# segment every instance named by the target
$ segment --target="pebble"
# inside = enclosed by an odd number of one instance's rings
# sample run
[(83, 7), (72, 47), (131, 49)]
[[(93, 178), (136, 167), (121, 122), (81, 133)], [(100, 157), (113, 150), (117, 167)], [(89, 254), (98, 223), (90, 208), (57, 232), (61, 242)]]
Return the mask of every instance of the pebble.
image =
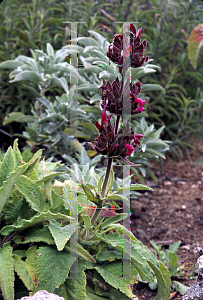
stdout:
[(66, 300), (62, 297), (60, 297), (52, 293), (48, 293), (48, 292), (44, 290), (40, 290), (42, 291), (39, 291), (32, 296), (27, 296), (20, 299), (21, 300)]

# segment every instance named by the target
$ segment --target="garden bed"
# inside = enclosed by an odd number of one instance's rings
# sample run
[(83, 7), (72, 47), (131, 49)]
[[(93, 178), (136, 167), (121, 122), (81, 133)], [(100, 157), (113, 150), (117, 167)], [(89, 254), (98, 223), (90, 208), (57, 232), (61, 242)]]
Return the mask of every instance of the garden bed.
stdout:
[[(137, 203), (134, 201), (131, 202), (131, 229), (134, 235), (152, 250), (153, 250), (149, 240), (152, 240), (166, 249), (175, 242), (180, 241), (181, 243), (177, 254), (180, 265), (185, 268), (179, 273), (183, 275), (177, 278), (173, 278), (189, 286), (194, 284), (196, 280), (193, 276), (197, 275), (195, 266), (201, 250), (203, 246), (202, 238), (203, 220), (203, 210), (202, 205), (203, 199), (202, 195), (203, 169), (203, 149), (198, 149), (202, 144), (197, 142), (197, 153), (191, 152), (191, 159), (185, 156), (182, 161), (172, 161), (168, 158), (164, 163), (164, 167), (162, 171), (160, 166), (154, 163), (154, 169), (159, 182), (156, 183), (152, 181), (147, 181), (146, 184), (154, 189), (154, 192), (144, 192), (142, 197), (139, 198), (140, 204), (137, 211)], [(139, 299), (153, 299), (156, 293), (152, 292), (147, 285), (139, 283), (136, 288), (135, 293)], [(171, 299), (182, 299), (181, 295), (174, 291), (171, 295)]]

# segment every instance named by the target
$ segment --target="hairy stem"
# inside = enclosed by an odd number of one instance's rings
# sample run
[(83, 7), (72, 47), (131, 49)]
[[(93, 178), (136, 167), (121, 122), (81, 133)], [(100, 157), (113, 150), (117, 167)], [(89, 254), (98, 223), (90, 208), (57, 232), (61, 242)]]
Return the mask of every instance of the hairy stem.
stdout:
[[(112, 165), (113, 159), (110, 157), (108, 157), (106, 172), (104, 180), (102, 187), (101, 197), (104, 198), (105, 196), (106, 189), (108, 182)], [(97, 208), (91, 220), (91, 225), (93, 226), (96, 222), (100, 214), (101, 208), (102, 208), (102, 204), (101, 202), (101, 207), (97, 207)], [(117, 116), (115, 127), (115, 135), (117, 134), (119, 125), (120, 117), (121, 116)]]

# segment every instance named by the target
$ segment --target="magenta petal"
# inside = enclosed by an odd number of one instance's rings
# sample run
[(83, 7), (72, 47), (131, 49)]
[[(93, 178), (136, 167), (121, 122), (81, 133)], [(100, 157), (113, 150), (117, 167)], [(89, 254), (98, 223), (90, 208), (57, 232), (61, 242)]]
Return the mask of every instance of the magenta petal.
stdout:
[(141, 28), (137, 31), (136, 38), (137, 36), (141, 38), (141, 29), (143, 28)]
[(139, 107), (135, 110), (138, 112), (141, 112), (145, 109), (143, 107)]
[(95, 120), (95, 126), (96, 126), (99, 131), (101, 126), (96, 120)]
[(103, 109), (102, 114), (102, 118), (101, 125), (102, 125), (106, 122), (111, 118), (111, 116), (107, 116), (106, 118), (106, 111), (107, 101)]
[(127, 155), (128, 155), (128, 156), (132, 153), (135, 148), (129, 144), (125, 144), (125, 147), (129, 150), (124, 154)]
[(106, 116), (106, 111), (107, 101), (103, 109), (102, 114), (102, 119), (101, 124), (102, 126), (105, 122)]
[(139, 139), (143, 137), (145, 137), (141, 134), (136, 134), (133, 136)]
[(138, 98), (136, 98), (136, 103), (140, 104), (141, 106), (145, 106), (143, 105), (147, 102), (145, 100)]

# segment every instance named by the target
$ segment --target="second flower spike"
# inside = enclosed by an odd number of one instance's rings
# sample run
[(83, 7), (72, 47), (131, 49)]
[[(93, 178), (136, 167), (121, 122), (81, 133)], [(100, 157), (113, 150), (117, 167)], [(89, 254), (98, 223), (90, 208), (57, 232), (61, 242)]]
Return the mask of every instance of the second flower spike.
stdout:
[[(102, 108), (106, 107), (106, 110), (110, 112), (112, 114), (119, 115), (123, 115), (123, 113), (132, 115), (137, 114), (143, 111), (144, 109), (144, 104), (148, 104), (145, 100), (138, 98), (137, 97), (141, 91), (141, 84), (140, 80), (135, 83), (131, 83), (129, 78), (127, 78), (126, 82), (125, 80), (124, 87), (121, 81), (119, 81), (118, 77), (113, 81), (112, 85), (109, 81), (106, 81), (105, 86), (100, 87), (103, 93), (101, 99), (102, 99), (101, 104)], [(130, 86), (130, 92), (128, 96), (123, 99), (123, 94), (127, 95), (126, 91), (128, 91), (129, 90), (129, 86)]]

